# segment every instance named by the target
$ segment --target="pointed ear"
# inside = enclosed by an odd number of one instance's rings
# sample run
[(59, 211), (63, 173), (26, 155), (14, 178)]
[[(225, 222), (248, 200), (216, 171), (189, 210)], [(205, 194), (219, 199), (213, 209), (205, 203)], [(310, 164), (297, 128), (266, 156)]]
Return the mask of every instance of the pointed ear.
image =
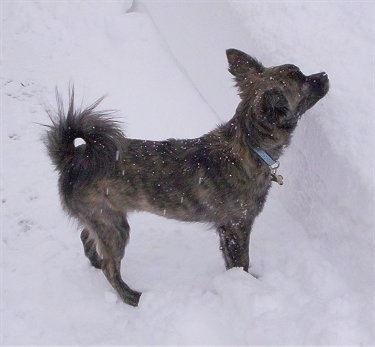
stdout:
[(284, 95), (282, 91), (276, 88), (272, 88), (272, 89), (265, 91), (262, 96), (261, 107), (261, 113), (262, 118), (267, 120), (269, 124), (276, 125), (283, 121), (288, 115), (289, 107), (288, 101)]
[(247, 74), (251, 74), (263, 72), (264, 68), (262, 64), (255, 59), (243, 52), (235, 49), (228, 49), (226, 52), (229, 65), (229, 72), (233, 74), (234, 76), (239, 77)]

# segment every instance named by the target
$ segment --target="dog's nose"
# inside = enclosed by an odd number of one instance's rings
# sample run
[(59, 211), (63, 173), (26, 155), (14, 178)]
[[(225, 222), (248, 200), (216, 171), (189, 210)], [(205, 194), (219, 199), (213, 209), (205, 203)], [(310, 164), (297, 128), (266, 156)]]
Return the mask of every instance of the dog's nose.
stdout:
[(328, 92), (329, 88), (329, 79), (327, 74), (328, 73), (322, 72), (320, 73), (319, 73), (308, 76), (307, 80), (312, 87), (317, 93), (320, 97), (322, 97)]

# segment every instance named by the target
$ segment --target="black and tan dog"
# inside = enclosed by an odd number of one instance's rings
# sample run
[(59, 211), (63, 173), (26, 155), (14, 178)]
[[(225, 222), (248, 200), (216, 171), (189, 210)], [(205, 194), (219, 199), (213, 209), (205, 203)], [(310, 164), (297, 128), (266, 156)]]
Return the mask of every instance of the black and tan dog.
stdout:
[[(69, 109), (65, 113), (62, 101), (58, 95), (58, 114), (49, 114), (53, 123), (47, 132), (46, 143), (50, 156), (60, 175), (59, 186), (62, 203), (66, 211), (78, 220), (83, 228), (81, 236), (85, 253), (93, 266), (102, 269), (106, 277), (125, 303), (136, 306), (141, 294), (129, 288), (121, 277), (120, 266), (129, 237), (128, 213), (135, 211), (145, 211), (182, 221), (205, 222), (216, 228), (227, 268), (238, 267), (249, 270), (249, 238), (254, 220), (263, 208), (272, 180), (278, 180), (272, 167), (290, 141), (292, 133), (303, 113), (310, 108), (327, 93), (329, 87), (328, 76), (322, 72), (307, 77), (295, 65), (284, 65), (266, 68), (250, 56), (237, 50), (229, 49), (227, 53), (230, 72), (234, 75), (241, 99), (234, 116), (231, 120), (199, 138), (183, 140), (150, 141), (129, 139), (124, 136), (118, 124), (111, 117), (111, 113), (95, 111), (100, 100), (84, 110), (74, 110), (74, 91), (70, 93)], [(75, 147), (74, 140), (81, 137), (86, 143)]]

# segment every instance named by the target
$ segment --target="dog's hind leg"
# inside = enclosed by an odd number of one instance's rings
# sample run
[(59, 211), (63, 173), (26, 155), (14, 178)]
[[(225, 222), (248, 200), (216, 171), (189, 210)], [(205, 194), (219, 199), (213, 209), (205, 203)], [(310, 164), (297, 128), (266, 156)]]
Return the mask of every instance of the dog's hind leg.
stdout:
[(102, 260), (97, 251), (97, 244), (94, 237), (93, 236), (88, 229), (84, 228), (81, 233), (81, 240), (83, 244), (85, 254), (90, 261), (91, 264), (96, 268), (101, 269), (102, 267)]
[(132, 290), (122, 279), (120, 270), (121, 266), (121, 261), (124, 255), (125, 247), (128, 241), (130, 228), (126, 218), (118, 213), (110, 211), (106, 217), (103, 211), (103, 218), (101, 218), (95, 222), (91, 221), (92, 227), (96, 234), (98, 239), (98, 245), (102, 256), (101, 269), (112, 286), (117, 292), (124, 302), (133, 306), (137, 306), (141, 295), (141, 293)]
[(234, 267), (241, 267), (247, 272), (249, 268), (249, 246), (250, 234), (251, 228), (237, 227), (230, 225), (228, 226), (222, 226), (218, 228), (218, 231), (220, 239), (220, 248), (222, 251), (226, 266), (227, 270)]

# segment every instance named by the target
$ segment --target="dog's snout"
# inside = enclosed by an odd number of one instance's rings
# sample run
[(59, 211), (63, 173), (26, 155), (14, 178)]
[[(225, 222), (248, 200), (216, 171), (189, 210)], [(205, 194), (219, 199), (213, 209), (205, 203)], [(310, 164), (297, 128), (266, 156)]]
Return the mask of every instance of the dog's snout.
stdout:
[(328, 92), (329, 88), (329, 79), (327, 73), (323, 72), (315, 74), (314, 74), (307, 77), (307, 81), (320, 97), (322, 97)]

